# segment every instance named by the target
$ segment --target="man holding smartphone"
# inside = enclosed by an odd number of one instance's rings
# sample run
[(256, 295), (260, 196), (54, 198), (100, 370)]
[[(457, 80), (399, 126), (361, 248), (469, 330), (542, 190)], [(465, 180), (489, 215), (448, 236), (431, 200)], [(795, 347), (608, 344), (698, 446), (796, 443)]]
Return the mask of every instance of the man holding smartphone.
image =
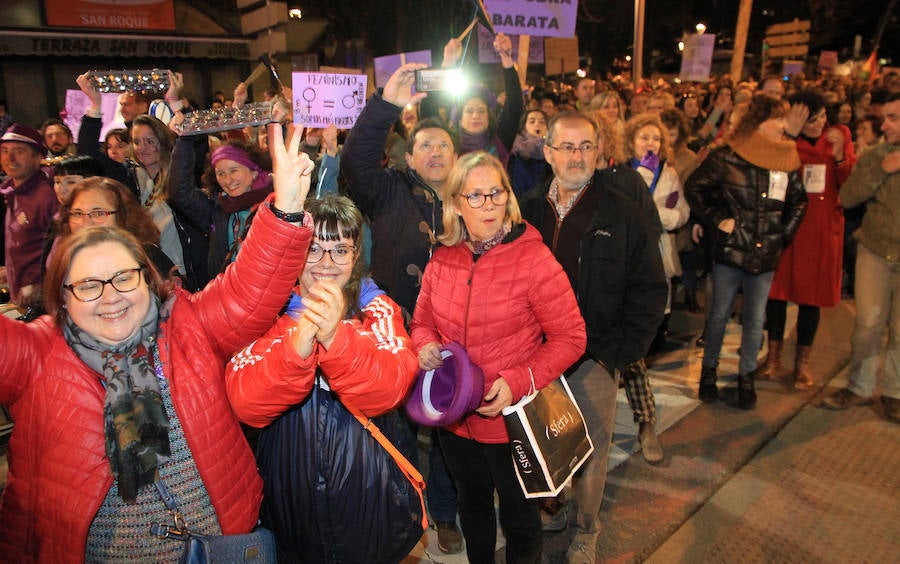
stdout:
[[(342, 153), (341, 170), (347, 181), (347, 193), (369, 220), (372, 234), (371, 273), (374, 281), (403, 308), (407, 325), (412, 314), (421, 285), (422, 275), (434, 249), (434, 237), (442, 231), (442, 208), (439, 192), (458, 156), (455, 141), (446, 125), (432, 119), (421, 120), (410, 133), (405, 159), (409, 167), (404, 171), (381, 167), (385, 143), (392, 127), (407, 104), (417, 104), (425, 97), (425, 93), (410, 94), (418, 71), (427, 65), (411, 63), (401, 66), (389, 79), (382, 93), (372, 95), (347, 138)], [(439, 547), (445, 554), (459, 553), (462, 549), (462, 536), (456, 524), (457, 505), (456, 495), (435, 439), (429, 453), (429, 477), (426, 491), (429, 512), (437, 527)]]

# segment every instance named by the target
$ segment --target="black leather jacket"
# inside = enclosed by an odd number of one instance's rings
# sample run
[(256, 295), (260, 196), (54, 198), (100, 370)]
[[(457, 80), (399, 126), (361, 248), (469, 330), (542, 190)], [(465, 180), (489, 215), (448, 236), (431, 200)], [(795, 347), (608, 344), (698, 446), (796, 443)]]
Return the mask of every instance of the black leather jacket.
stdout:
[[(790, 243), (805, 213), (807, 200), (798, 171), (788, 172), (788, 182), (783, 201), (770, 196), (770, 171), (752, 164), (741, 157), (728, 145), (712, 151), (686, 182), (685, 193), (693, 213), (704, 225), (708, 234), (715, 233), (714, 261), (732, 265), (754, 275), (776, 270), (783, 249)], [(718, 229), (719, 222), (734, 217), (736, 227), (730, 234)]]

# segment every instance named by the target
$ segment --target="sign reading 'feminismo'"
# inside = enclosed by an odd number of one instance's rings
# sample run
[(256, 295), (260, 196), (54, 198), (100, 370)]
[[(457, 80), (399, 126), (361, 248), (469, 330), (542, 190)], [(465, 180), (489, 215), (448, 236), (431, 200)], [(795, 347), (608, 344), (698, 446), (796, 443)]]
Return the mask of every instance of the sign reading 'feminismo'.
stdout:
[(485, 7), (495, 31), (510, 34), (538, 36), (565, 37), (573, 37), (575, 33), (575, 27), (577, 16), (578, 0), (484, 0)]
[(294, 72), (292, 76), (294, 123), (306, 127), (324, 128), (334, 123), (339, 129), (350, 129), (365, 105), (368, 76), (361, 74), (349, 74)]

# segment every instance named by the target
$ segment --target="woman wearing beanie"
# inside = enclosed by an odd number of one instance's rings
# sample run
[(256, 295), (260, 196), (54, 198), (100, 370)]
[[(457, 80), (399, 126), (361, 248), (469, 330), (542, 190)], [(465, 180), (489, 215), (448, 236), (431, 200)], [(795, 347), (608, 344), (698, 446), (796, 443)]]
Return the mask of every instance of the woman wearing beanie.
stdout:
[(173, 156), (169, 204), (196, 227), (208, 235), (209, 245), (207, 260), (208, 275), (211, 279), (234, 260), (238, 252), (260, 204), (273, 190), (271, 175), (271, 162), (268, 155), (253, 147), (237, 141), (231, 141), (214, 150), (202, 178), (203, 190), (195, 186), (194, 176), (196, 152), (194, 136), (184, 136), (177, 139)]
[(757, 401), (754, 380), (758, 353), (762, 339), (764, 313), (769, 290), (782, 253), (795, 234), (805, 213), (807, 200), (799, 175), (801, 163), (795, 143), (784, 138), (786, 108), (780, 101), (759, 95), (751, 101), (747, 112), (738, 123), (723, 146), (714, 150), (688, 180), (685, 193), (694, 214), (716, 238), (714, 252), (712, 308), (709, 315), (699, 388), (699, 397), (704, 403), (718, 400), (717, 376), (716, 372), (726, 326), (737, 291), (742, 287), (744, 299), (738, 382), (738, 405), (744, 409), (753, 409)]

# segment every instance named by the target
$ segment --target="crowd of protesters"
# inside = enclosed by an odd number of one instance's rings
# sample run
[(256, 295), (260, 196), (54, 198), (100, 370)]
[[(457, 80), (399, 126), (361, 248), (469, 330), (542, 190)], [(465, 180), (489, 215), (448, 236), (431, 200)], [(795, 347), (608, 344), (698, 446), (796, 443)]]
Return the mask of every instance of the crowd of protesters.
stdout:
[[(492, 563), (495, 550), (495, 489), (510, 562), (540, 562), (543, 531), (574, 529), (566, 560), (574, 563), (598, 560), (601, 506), (618, 386), (624, 386), (646, 462), (663, 461), (648, 366), (664, 346), (673, 307), (706, 317), (698, 398), (707, 403), (720, 400), (719, 359), (726, 323), (736, 314), (742, 328), (736, 393), (740, 409), (756, 408), (756, 380), (786, 377), (792, 389), (807, 390), (825, 381), (808, 367), (822, 310), (855, 295), (858, 309), (848, 386), (825, 399), (823, 408), (842, 409), (872, 402), (884, 327), (890, 327), (882, 397), (886, 418), (900, 423), (900, 299), (896, 296), (900, 264), (900, 75), (888, 74), (871, 81), (832, 76), (736, 80), (724, 75), (704, 83), (581, 76), (566, 82), (544, 77), (522, 85), (505, 34), (494, 40), (502, 83), (479, 83), (459, 97), (411, 91), (418, 64), (403, 64), (368, 102), (352, 130), (306, 129), (291, 123), (291, 89), (266, 92), (276, 126), (241, 127), (217, 134), (181, 134), (186, 115), (199, 110), (180, 74), (169, 72), (169, 90), (158, 95), (169, 112), (152, 111), (153, 97), (136, 91), (120, 95), (118, 113), (125, 125), (101, 137), (100, 95), (86, 74), (72, 79), (90, 100), (76, 141), (63, 120), (19, 124), (0, 100), (4, 251), (0, 277), (20, 319), (0, 318), (0, 403), (9, 407), (16, 423), (0, 513), (2, 551), (22, 560), (142, 558), (174, 560), (180, 550), (158, 539), (145, 543), (142, 527), (167, 513), (153, 483), (164, 478), (194, 513), (193, 523), (206, 534), (246, 533), (258, 523), (274, 530), (280, 557), (288, 561), (391, 561), (410, 548), (404, 532), (390, 546), (347, 537), (365, 515), (341, 509), (336, 496), (354, 495), (332, 484), (319, 496), (320, 483), (369, 472), (363, 458), (339, 464), (340, 430), (322, 433), (316, 418), (353, 423), (354, 405), (376, 420), (415, 464), (418, 427), (402, 413), (417, 373), (441, 367), (443, 347), (458, 341), (485, 374), (479, 407), (430, 431), (427, 501), (441, 551)], [(566, 494), (549, 504), (526, 500), (515, 480), (501, 410), (566, 373), (597, 448)], [(796, 361), (790, 373), (782, 367), (788, 302), (798, 305)], [(218, 91), (209, 106), (242, 106), (249, 89), (241, 82), (230, 101)], [(444, 49), (444, 66), (458, 66), (462, 45), (452, 39)], [(217, 444), (200, 425), (212, 425), (237, 446)], [(298, 470), (289, 457), (299, 451), (316, 460)], [(209, 402), (217, 422), (198, 412), (197, 401)], [(354, 545), (335, 550), (335, 530)], [(243, 484), (239, 496), (228, 493), (228, 482)], [(352, 441), (370, 439), (360, 426)]]

